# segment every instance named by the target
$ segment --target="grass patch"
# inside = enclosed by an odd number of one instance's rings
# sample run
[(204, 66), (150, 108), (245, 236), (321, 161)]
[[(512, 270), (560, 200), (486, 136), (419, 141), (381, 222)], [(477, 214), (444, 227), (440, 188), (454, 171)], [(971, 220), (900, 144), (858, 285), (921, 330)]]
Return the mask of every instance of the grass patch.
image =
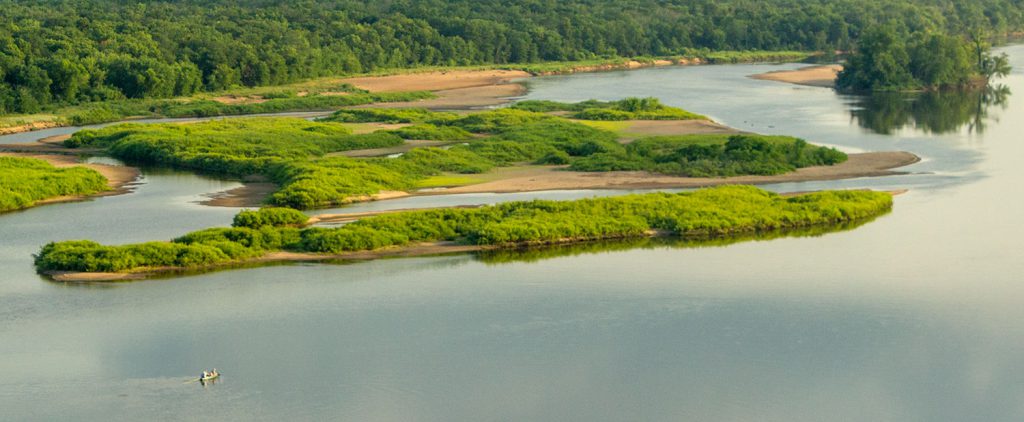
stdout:
[(57, 168), (43, 160), (29, 158), (0, 156), (0, 212), (11, 211), (30, 207), (43, 200), (64, 196), (81, 196), (94, 194), (108, 189), (106, 178), (94, 170), (82, 167)]

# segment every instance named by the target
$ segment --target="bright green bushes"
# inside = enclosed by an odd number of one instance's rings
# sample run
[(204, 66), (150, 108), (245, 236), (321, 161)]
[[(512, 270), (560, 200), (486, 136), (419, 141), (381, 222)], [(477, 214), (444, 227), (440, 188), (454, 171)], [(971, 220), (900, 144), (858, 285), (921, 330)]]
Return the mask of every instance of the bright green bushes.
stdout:
[(719, 177), (741, 175), (771, 175), (785, 173), (802, 167), (837, 164), (846, 160), (846, 155), (832, 148), (814, 146), (801, 139), (781, 136), (745, 135), (686, 135), (647, 138), (638, 140), (627, 146), (624, 153), (597, 154), (572, 162), (571, 169), (579, 171), (603, 171), (646, 170), (666, 174), (696, 177)]
[(558, 118), (541, 113), (508, 108), (503, 109), (471, 114), (446, 122), (447, 124), (459, 127), (473, 133), (483, 133), (494, 134), (525, 125), (545, 121), (551, 121)]
[(38, 271), (124, 271), (164, 266), (199, 267), (248, 259), (279, 250), (314, 253), (337, 253), (371, 250), (420, 242), (452, 241), (466, 244), (507, 246), (650, 236), (656, 233), (670, 233), (683, 237), (732, 236), (782, 229), (838, 224), (878, 216), (892, 208), (892, 198), (888, 193), (863, 191), (827, 191), (786, 198), (751, 186), (725, 186), (675, 194), (658, 193), (568, 201), (543, 201), (513, 202), (471, 209), (446, 209), (402, 212), (367, 218), (336, 228), (307, 228), (267, 225), (258, 228), (242, 227), (206, 229), (188, 234), (172, 241), (119, 246), (105, 246), (89, 241), (67, 241), (45, 245), (35, 259)]
[(288, 208), (282, 208), (268, 207), (255, 210), (249, 210), (243, 211), (235, 216), (232, 225), (236, 227), (259, 228), (267, 226), (275, 227), (290, 226), (301, 226), (306, 224), (308, 217), (303, 213), (297, 210)]
[(552, 112), (559, 111), (572, 112), (571, 117), (587, 120), (616, 121), (631, 120), (681, 120), (706, 119), (706, 117), (677, 108), (664, 105), (655, 97), (639, 98), (632, 97), (621, 100), (608, 102), (592, 100), (576, 103), (565, 103), (542, 100), (523, 101), (515, 104), (510, 108), (535, 112)]
[(57, 168), (42, 160), (32, 158), (10, 157), (0, 157), (0, 212), (15, 210), (33, 206), (38, 201), (63, 196), (77, 196), (94, 194), (108, 189), (106, 178), (94, 170), (82, 167)]

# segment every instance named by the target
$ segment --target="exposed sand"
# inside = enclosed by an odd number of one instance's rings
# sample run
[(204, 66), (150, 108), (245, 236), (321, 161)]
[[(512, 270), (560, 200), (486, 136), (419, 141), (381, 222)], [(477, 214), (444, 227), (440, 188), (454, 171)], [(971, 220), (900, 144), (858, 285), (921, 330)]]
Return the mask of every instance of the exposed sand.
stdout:
[(454, 70), (450, 71), (442, 71), (402, 74), (383, 76), (373, 76), (350, 78), (340, 80), (341, 83), (347, 83), (359, 88), (375, 92), (426, 91), (437, 91), (486, 86), (507, 83), (512, 80), (532, 76), (528, 73), (523, 71), (499, 70)]
[(644, 172), (577, 172), (563, 171), (564, 166), (535, 166), (528, 172), (524, 172), (502, 179), (471, 185), (417, 192), (417, 195), (476, 193), (502, 193), (552, 190), (693, 188), (732, 184), (764, 184), (829, 180), (902, 174), (892, 169), (919, 162), (920, 158), (908, 152), (870, 152), (872, 153), (851, 154), (846, 162), (832, 166), (822, 166), (803, 168), (786, 174), (771, 176), (741, 176), (721, 178), (697, 178), (661, 175)]
[(416, 101), (383, 103), (379, 103), (357, 106), (353, 108), (425, 108), (433, 110), (460, 110), (484, 108), (509, 103), (513, 97), (517, 97), (526, 93), (526, 88), (520, 84), (512, 83), (503, 83), (505, 84), (490, 85), (434, 91), (436, 98)]
[(622, 130), (622, 141), (627, 142), (634, 140), (641, 137), (654, 136), (686, 135), (695, 134), (736, 134), (745, 132), (708, 120), (637, 120), (628, 122), (628, 126)]
[(754, 75), (749, 77), (756, 79), (776, 81), (808, 86), (823, 87), (833, 87), (838, 73), (844, 68), (840, 65), (834, 64), (832, 65), (814, 66), (806, 67), (790, 71), (777, 71)]
[(454, 70), (379, 76), (362, 77), (343, 79), (339, 81), (373, 92), (432, 91), (438, 98), (416, 101), (372, 104), (359, 107), (392, 108), (420, 107), (431, 109), (468, 109), (492, 106), (509, 102), (508, 98), (524, 94), (526, 90), (522, 85), (510, 81), (530, 77), (529, 73), (523, 71), (501, 70)]

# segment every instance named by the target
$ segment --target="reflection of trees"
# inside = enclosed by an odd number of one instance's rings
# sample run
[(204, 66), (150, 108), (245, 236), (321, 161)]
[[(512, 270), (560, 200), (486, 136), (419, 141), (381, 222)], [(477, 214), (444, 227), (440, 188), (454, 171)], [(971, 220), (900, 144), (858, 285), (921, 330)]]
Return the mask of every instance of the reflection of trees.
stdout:
[(532, 262), (555, 258), (638, 249), (671, 248), (683, 249), (694, 248), (720, 247), (748, 241), (764, 241), (787, 237), (815, 237), (837, 232), (851, 230), (869, 222), (874, 219), (866, 219), (829, 226), (816, 226), (797, 229), (775, 230), (757, 233), (722, 237), (699, 238), (659, 237), (586, 242), (568, 244), (482, 251), (476, 254), (481, 261), (490, 264), (500, 264), (512, 262)]
[(1009, 88), (1001, 85), (974, 90), (963, 90), (917, 93), (881, 92), (866, 96), (855, 97), (854, 107), (851, 111), (852, 118), (862, 127), (881, 134), (889, 134), (901, 129), (912, 127), (925, 132), (938, 134), (958, 131), (965, 127), (972, 133), (981, 133), (985, 130), (990, 105), (1005, 108), (1010, 94)]

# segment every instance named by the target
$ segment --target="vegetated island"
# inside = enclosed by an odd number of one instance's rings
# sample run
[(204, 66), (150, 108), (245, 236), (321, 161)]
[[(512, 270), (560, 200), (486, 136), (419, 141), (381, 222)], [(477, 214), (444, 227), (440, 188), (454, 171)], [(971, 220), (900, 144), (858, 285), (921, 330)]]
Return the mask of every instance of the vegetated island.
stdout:
[(19, 210), (43, 204), (81, 200), (88, 197), (121, 193), (125, 186), (139, 175), (136, 169), (95, 164), (85, 164), (78, 162), (77, 156), (22, 154), (0, 152), (0, 213)]
[(935, 91), (955, 89), (977, 89), (987, 87), (994, 77), (1005, 76), (1011, 70), (1006, 54), (994, 55), (983, 32), (973, 31), (969, 34), (960, 36), (937, 33), (903, 33), (890, 26), (875, 26), (865, 31), (843, 65), (810, 66), (795, 70), (770, 72), (751, 76), (756, 79), (770, 80), (811, 86), (834, 87), (840, 91), (857, 93), (885, 91)]
[[(891, 174), (888, 169), (918, 160), (910, 153), (872, 153), (849, 156), (834, 149), (816, 146), (797, 138), (740, 133), (708, 121), (705, 117), (662, 104), (655, 99), (632, 98), (613, 102), (588, 101), (575, 104), (525, 101), (504, 109), (459, 114), (418, 109), (343, 109), (317, 122), (287, 118), (236, 119), (182, 124), (125, 124), (78, 132), (65, 141), (64, 146), (100, 152), (133, 164), (165, 166), (246, 180), (260, 179), (278, 186), (258, 190), (271, 193), (263, 204), (303, 209), (320, 208), (401, 195), (468, 191), (474, 184), (487, 191), (540, 190), (564, 188), (687, 187), (743, 183), (764, 183)], [(646, 129), (658, 134), (691, 131), (689, 135), (646, 136)]]
[(681, 193), (657, 193), (566, 201), (542, 201), (514, 202), (481, 207), (398, 212), (366, 218), (335, 228), (307, 227), (308, 217), (295, 209), (269, 208), (238, 213), (231, 228), (212, 228), (190, 233), (171, 241), (115, 246), (105, 246), (85, 239), (46, 244), (34, 259), (38, 271), (60, 281), (102, 281), (138, 279), (157, 274), (224, 267), (246, 263), (298, 260), (365, 259), (387, 256), (432, 254), (628, 238), (670, 236), (689, 238), (711, 238), (773, 232), (784, 229), (832, 225), (868, 219), (890, 211), (893, 199), (889, 193), (865, 191), (825, 191), (785, 197), (750, 186), (726, 186)]

